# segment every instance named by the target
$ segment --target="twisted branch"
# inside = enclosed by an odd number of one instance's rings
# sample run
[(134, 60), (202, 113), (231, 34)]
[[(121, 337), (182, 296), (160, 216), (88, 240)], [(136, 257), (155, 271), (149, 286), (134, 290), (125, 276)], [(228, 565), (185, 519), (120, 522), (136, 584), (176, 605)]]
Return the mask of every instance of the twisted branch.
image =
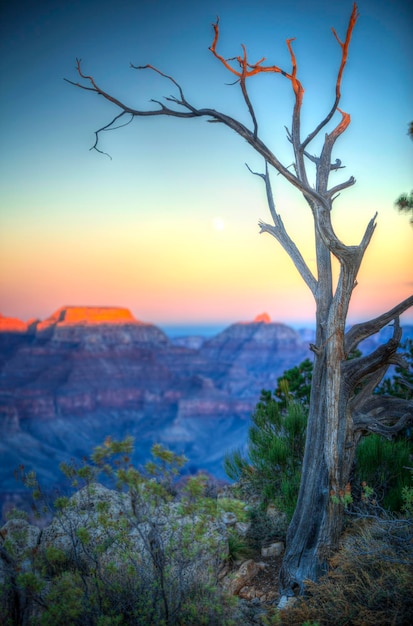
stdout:
[(356, 348), (361, 341), (374, 334), (375, 334), (385, 326), (394, 320), (406, 310), (413, 306), (413, 295), (407, 298), (388, 311), (373, 319), (365, 322), (354, 325), (345, 335), (345, 351), (348, 354)]

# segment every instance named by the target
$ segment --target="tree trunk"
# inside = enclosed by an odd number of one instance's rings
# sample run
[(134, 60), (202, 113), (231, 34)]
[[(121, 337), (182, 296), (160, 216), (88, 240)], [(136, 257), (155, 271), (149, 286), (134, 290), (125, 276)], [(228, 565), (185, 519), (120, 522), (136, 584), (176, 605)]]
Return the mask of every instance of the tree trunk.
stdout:
[[(412, 421), (412, 403), (399, 399), (374, 395), (374, 390), (392, 362), (402, 364), (396, 352), (401, 337), (398, 316), (413, 304), (413, 295), (377, 318), (357, 325), (346, 333), (345, 328), (348, 307), (360, 265), (375, 228), (375, 216), (370, 220), (360, 245), (345, 246), (335, 233), (330, 219), (334, 200), (343, 190), (355, 184), (354, 177), (329, 187), (330, 174), (342, 169), (341, 159), (332, 160), (332, 151), (337, 140), (350, 125), (350, 115), (339, 108), (342, 78), (354, 27), (358, 18), (357, 7), (354, 3), (344, 41), (340, 39), (333, 28), (333, 34), (342, 52), (336, 80), (334, 102), (328, 113), (304, 140), (301, 136), (301, 109), (305, 90), (297, 77), (297, 64), (291, 38), (286, 41), (293, 69), (289, 72), (276, 65), (264, 65), (265, 57), (255, 63), (249, 61), (245, 45), (243, 55), (226, 59), (218, 53), (219, 19), (214, 25), (214, 38), (210, 49), (214, 56), (236, 77), (251, 119), (252, 129), (233, 117), (213, 108), (197, 108), (186, 99), (182, 88), (175, 79), (150, 65), (131, 67), (155, 72), (174, 85), (178, 95), (151, 101), (157, 106), (148, 110), (139, 110), (127, 105), (98, 86), (94, 78), (82, 72), (81, 61), (77, 59), (77, 70), (82, 83), (67, 81), (77, 87), (101, 96), (117, 108), (118, 112), (109, 123), (96, 131), (93, 149), (103, 152), (99, 147), (99, 138), (104, 131), (122, 126), (125, 119), (150, 116), (169, 116), (185, 119), (204, 117), (209, 121), (225, 125), (241, 137), (264, 159), (265, 173), (252, 172), (264, 179), (269, 209), (274, 224), (259, 222), (261, 231), (271, 234), (287, 252), (304, 282), (313, 294), (316, 305), (316, 345), (312, 346), (315, 357), (302, 477), (297, 506), (287, 534), (287, 546), (280, 577), (281, 592), (287, 596), (303, 591), (305, 579), (316, 580), (326, 570), (328, 556), (337, 546), (343, 519), (343, 505), (339, 498), (345, 493), (358, 440), (366, 432), (375, 432), (390, 437)], [(247, 81), (259, 73), (279, 74), (290, 81), (294, 96), (291, 131), (287, 129), (287, 136), (293, 151), (293, 169), (284, 165), (260, 137), (258, 122), (247, 88)], [(315, 276), (286, 229), (274, 203), (269, 174), (270, 167), (302, 193), (311, 210), (314, 219), (317, 272)], [(368, 355), (349, 361), (348, 354), (364, 339), (374, 334), (393, 320), (394, 324), (393, 338)], [(310, 152), (309, 145), (324, 132), (322, 149), (318, 156)], [(333, 290), (331, 262), (333, 256), (338, 260), (340, 272), (337, 284)], [(329, 133), (324, 131), (338, 111), (342, 118)], [(307, 165), (315, 169), (315, 185), (307, 174)]]
[[(340, 353), (334, 354), (336, 343), (330, 339), (333, 348), (315, 356), (302, 476), (297, 505), (287, 533), (286, 550), (280, 574), (280, 591), (282, 595), (290, 596), (303, 592), (305, 580), (317, 580), (327, 569), (327, 560), (332, 551), (336, 549), (342, 528), (344, 505), (333, 500), (332, 496), (345, 492), (345, 487), (348, 482), (354, 458), (355, 446), (353, 430), (350, 423), (351, 419), (340, 400), (341, 377), (337, 375), (341, 368), (339, 363)], [(334, 422), (338, 424), (337, 430), (333, 426)], [(326, 334), (319, 331), (319, 337)]]
[[(376, 319), (353, 328), (346, 334), (345, 323), (355, 277), (363, 254), (343, 264), (334, 296), (330, 296), (329, 284), (320, 289), (317, 300), (317, 325), (315, 353), (309, 412), (301, 481), (297, 505), (287, 533), (286, 550), (280, 574), (280, 592), (282, 596), (290, 596), (303, 593), (305, 580), (318, 580), (327, 570), (329, 556), (337, 549), (343, 523), (344, 497), (347, 492), (357, 444), (364, 433), (376, 432), (390, 438), (413, 419), (412, 404), (397, 399), (371, 395), (391, 363), (400, 362), (396, 352), (402, 337), (397, 315), (413, 304), (413, 297), (408, 298), (393, 309)], [(361, 339), (375, 333), (393, 318), (394, 321), (393, 337), (370, 355), (348, 360), (348, 355)], [(325, 254), (320, 254), (318, 259), (323, 260), (325, 276), (329, 275), (329, 265)]]

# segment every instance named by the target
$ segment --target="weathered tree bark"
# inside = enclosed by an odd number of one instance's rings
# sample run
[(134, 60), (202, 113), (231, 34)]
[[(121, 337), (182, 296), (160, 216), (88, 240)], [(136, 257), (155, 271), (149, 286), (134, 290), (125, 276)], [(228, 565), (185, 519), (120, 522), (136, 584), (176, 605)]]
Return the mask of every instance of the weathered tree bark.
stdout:
[[(273, 235), (289, 255), (316, 302), (316, 343), (310, 347), (315, 354), (307, 434), (301, 484), (297, 505), (287, 536), (287, 546), (280, 577), (280, 591), (287, 596), (303, 591), (305, 579), (316, 580), (326, 569), (328, 556), (337, 546), (342, 526), (343, 508), (340, 498), (346, 491), (356, 447), (360, 437), (369, 432), (390, 436), (413, 421), (413, 404), (403, 400), (373, 395), (374, 390), (391, 363), (401, 362), (396, 352), (400, 341), (399, 315), (413, 304), (413, 295), (374, 320), (359, 324), (346, 332), (347, 312), (361, 262), (375, 229), (375, 216), (370, 220), (359, 246), (346, 246), (335, 234), (331, 220), (332, 205), (338, 193), (356, 182), (353, 177), (329, 188), (329, 174), (342, 168), (339, 158), (332, 162), (332, 151), (337, 140), (350, 124), (350, 115), (339, 108), (342, 78), (353, 30), (358, 17), (357, 8), (354, 4), (344, 42), (340, 40), (333, 28), (333, 33), (341, 49), (341, 59), (336, 79), (334, 103), (326, 116), (305, 139), (301, 139), (300, 119), (304, 90), (297, 76), (297, 65), (291, 39), (286, 40), (293, 67), (289, 73), (276, 66), (264, 66), (264, 58), (253, 64), (249, 62), (245, 45), (241, 56), (226, 60), (217, 51), (219, 36), (219, 21), (214, 24), (214, 38), (210, 51), (237, 78), (251, 119), (252, 129), (226, 114), (211, 108), (198, 109), (186, 100), (181, 86), (171, 77), (150, 65), (132, 68), (155, 71), (174, 85), (179, 95), (166, 97), (163, 102), (152, 101), (159, 106), (152, 110), (137, 110), (125, 104), (99, 87), (92, 76), (85, 75), (78, 59), (77, 70), (82, 82), (68, 82), (103, 97), (121, 111), (105, 126), (96, 131), (93, 148), (101, 152), (99, 141), (102, 131), (114, 128), (124, 118), (127, 124), (136, 117), (163, 115), (183, 118), (206, 117), (208, 121), (222, 123), (244, 138), (264, 160), (265, 173), (252, 172), (264, 180), (272, 224), (260, 221), (260, 231)], [(260, 138), (258, 122), (247, 89), (247, 80), (259, 73), (279, 73), (290, 81), (295, 98), (291, 129), (287, 131), (294, 155), (294, 171), (285, 166)], [(317, 277), (312, 273), (301, 253), (287, 232), (276, 208), (272, 192), (269, 172), (271, 167), (300, 191), (313, 214), (317, 265)], [(395, 323), (393, 338), (369, 355), (348, 361), (348, 355), (361, 341), (391, 322)], [(319, 156), (308, 153), (307, 147), (329, 123), (338, 111), (342, 119), (326, 136)], [(332, 273), (332, 256), (338, 260), (340, 268), (338, 282), (334, 289)], [(307, 166), (315, 167), (316, 185), (311, 187), (307, 175)]]

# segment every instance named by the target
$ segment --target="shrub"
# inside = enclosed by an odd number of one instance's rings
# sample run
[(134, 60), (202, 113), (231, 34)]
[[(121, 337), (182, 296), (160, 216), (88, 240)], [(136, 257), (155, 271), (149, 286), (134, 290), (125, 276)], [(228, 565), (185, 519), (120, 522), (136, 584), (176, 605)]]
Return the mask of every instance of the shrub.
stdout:
[(410, 459), (413, 452), (412, 442), (405, 440), (388, 441), (377, 435), (373, 434), (362, 439), (357, 448), (356, 454), (355, 479), (356, 484), (366, 483), (373, 488), (376, 496), (384, 508), (393, 511), (401, 511), (403, 504), (403, 489), (409, 486), (410, 480), (409, 464), (411, 465)]
[[(185, 459), (159, 446), (152, 448), (153, 459), (140, 470), (129, 464), (133, 441), (129, 439), (119, 443), (108, 439), (92, 454), (92, 463), (77, 467), (66, 464), (61, 467), (71, 484), (78, 489), (73, 496), (56, 498), (53, 520), (43, 531), (41, 545), (27, 550), (23, 549), (24, 538), (19, 536), (2, 538), (0, 560), (8, 565), (0, 571), (1, 608), (6, 624), (29, 623), (35, 626), (83, 625), (102, 626), (197, 624), (229, 624), (230, 603), (222, 598), (216, 584), (216, 565), (228, 553), (225, 532), (216, 519), (218, 508), (217, 503), (204, 495), (207, 480), (204, 476), (191, 477), (177, 497), (174, 484)], [(102, 472), (117, 484), (117, 491), (110, 490), (95, 482)], [(30, 472), (26, 481), (41, 499), (41, 492), (34, 475)], [(23, 520), (19, 520), (23, 532), (28, 524)], [(241, 502), (233, 504), (240, 511), (244, 509)]]
[(232, 563), (251, 558), (253, 555), (253, 551), (249, 542), (234, 531), (230, 531), (228, 537), (228, 551), (227, 562)]
[(293, 400), (289, 397), (287, 381), (282, 381), (279, 386), (288, 402), (286, 410), (282, 411), (280, 402), (276, 398), (276, 392), (262, 391), (260, 400), (252, 416), (252, 424), (249, 430), (248, 454), (246, 457), (238, 450), (226, 455), (224, 462), (225, 471), (230, 478), (250, 485), (260, 496), (263, 506), (271, 502), (290, 518), (294, 512), (300, 480), (305, 437), (306, 413), (301, 403)]
[(285, 540), (288, 525), (288, 521), (286, 515), (280, 514), (272, 515), (268, 515), (261, 508), (257, 507), (250, 510), (250, 526), (246, 538), (249, 544), (253, 549), (258, 550), (263, 546), (269, 545), (271, 543), (278, 540)]

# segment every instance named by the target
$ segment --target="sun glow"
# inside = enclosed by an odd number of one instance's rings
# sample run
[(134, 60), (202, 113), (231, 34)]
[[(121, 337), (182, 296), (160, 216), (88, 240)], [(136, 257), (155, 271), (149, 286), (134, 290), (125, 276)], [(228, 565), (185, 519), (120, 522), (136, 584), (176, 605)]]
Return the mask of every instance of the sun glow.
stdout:
[(216, 216), (218, 217), (214, 217), (212, 221), (213, 227), (216, 231), (223, 231), (225, 227), (225, 224), (223, 219), (221, 218), (223, 217)]

